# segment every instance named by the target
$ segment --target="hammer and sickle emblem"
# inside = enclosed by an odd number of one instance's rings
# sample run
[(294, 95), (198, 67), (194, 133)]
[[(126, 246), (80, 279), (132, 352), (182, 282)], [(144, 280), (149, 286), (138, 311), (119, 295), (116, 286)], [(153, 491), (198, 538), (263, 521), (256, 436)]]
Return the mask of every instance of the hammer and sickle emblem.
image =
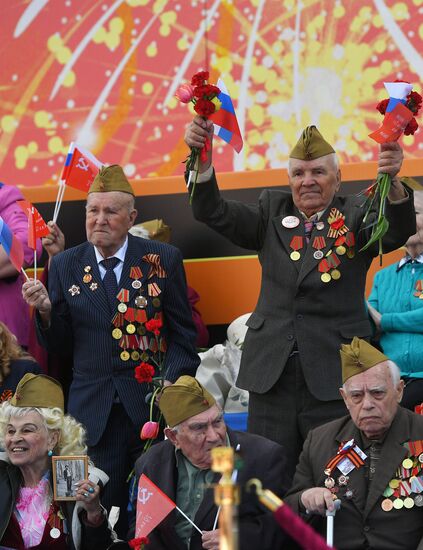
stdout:
[(89, 166), (86, 162), (83, 156), (78, 159), (78, 163), (76, 164), (76, 168), (77, 167), (85, 171), (87, 171), (89, 170)]
[(140, 491), (141, 495), (138, 495), (138, 499), (141, 503), (142, 504), (146, 504), (147, 502), (153, 494), (153, 493), (148, 491), (146, 488), (142, 488)]

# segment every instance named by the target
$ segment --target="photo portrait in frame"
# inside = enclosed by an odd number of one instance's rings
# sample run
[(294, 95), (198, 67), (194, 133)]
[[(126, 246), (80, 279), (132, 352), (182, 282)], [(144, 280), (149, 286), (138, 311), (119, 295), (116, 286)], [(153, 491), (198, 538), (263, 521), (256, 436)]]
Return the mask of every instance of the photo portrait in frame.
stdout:
[(55, 501), (71, 501), (76, 500), (76, 492), (77, 488), (74, 483), (88, 478), (88, 456), (53, 456), (52, 459), (53, 481), (53, 497)]

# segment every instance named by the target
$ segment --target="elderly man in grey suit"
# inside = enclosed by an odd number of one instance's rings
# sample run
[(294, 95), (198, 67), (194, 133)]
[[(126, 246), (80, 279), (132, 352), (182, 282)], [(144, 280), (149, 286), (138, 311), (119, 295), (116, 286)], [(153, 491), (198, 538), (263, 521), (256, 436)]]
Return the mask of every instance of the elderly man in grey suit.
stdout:
[(307, 437), (294, 478), (294, 484), (285, 500), (292, 508), (313, 522), (316, 529), (324, 531), (323, 515), (326, 509), (334, 510), (334, 499), (339, 499), (341, 504), (334, 521), (334, 546), (339, 550), (360, 550), (368, 547), (374, 550), (421, 550), (423, 546), (423, 416), (415, 414), (399, 406), (402, 396), (404, 383), (400, 378), (399, 368), (382, 353), (365, 341), (355, 337), (350, 345), (343, 345), (341, 351), (343, 385), (340, 391), (350, 414), (312, 430)]
[[(341, 185), (341, 176), (335, 151), (313, 125), (305, 129), (290, 155), (288, 170), (291, 193), (272, 189), (263, 191), (256, 206), (225, 199), (219, 192), (212, 164), (212, 146), (204, 162), (199, 161), (199, 175), (193, 199), (194, 216), (238, 245), (257, 251), (262, 268), (261, 290), (255, 310), (247, 322), (248, 327), (237, 385), (250, 392), (249, 411), (249, 430), (283, 444), (288, 453), (288, 467), (292, 476), (308, 429), (344, 414), (345, 410), (338, 391), (341, 379), (338, 349), (340, 345), (349, 341), (354, 335), (369, 339), (371, 330), (364, 302), (366, 274), (372, 260), (378, 253), (377, 243), (364, 251), (360, 250), (369, 238), (370, 229), (361, 230), (364, 212), (361, 206), (363, 198), (335, 196)], [(412, 192), (406, 189), (397, 178), (402, 162), (402, 150), (396, 142), (381, 145), (377, 171), (387, 173), (393, 178), (385, 213), (391, 225), (383, 240), (384, 251), (390, 251), (402, 245), (416, 231)], [(186, 131), (185, 140), (190, 147), (202, 148), (206, 139), (212, 140), (213, 124), (197, 116)], [(377, 213), (373, 212), (366, 225), (373, 222)]]

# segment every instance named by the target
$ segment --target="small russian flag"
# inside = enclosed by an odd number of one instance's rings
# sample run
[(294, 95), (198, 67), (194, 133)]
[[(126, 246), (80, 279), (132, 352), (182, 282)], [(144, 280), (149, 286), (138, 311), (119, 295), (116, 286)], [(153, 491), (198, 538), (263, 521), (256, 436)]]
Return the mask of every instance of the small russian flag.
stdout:
[(18, 272), (22, 270), (24, 255), (22, 243), (16, 238), (12, 232), (9, 227), (0, 216), (0, 244), (2, 245), (10, 260)]
[(227, 89), (223, 81), (219, 78), (217, 85), (221, 91), (218, 97), (222, 104), (219, 110), (208, 117), (214, 124), (214, 134), (218, 136), (233, 147), (239, 154), (243, 146), (243, 140), (241, 135), (232, 101), (230, 97)]

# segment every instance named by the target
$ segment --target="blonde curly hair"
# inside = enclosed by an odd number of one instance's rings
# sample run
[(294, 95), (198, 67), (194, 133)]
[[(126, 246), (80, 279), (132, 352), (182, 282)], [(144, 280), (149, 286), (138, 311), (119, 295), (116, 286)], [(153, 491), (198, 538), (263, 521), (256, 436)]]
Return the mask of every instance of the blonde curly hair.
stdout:
[(65, 415), (61, 409), (56, 407), (52, 408), (26, 407), (15, 407), (7, 401), (0, 405), (0, 447), (4, 448), (4, 444), (7, 426), (11, 417), (21, 417), (33, 411), (37, 412), (41, 416), (48, 431), (59, 431), (59, 437), (58, 443), (53, 451), (55, 455), (61, 456), (84, 455), (87, 453), (86, 439), (86, 433), (85, 428), (70, 415)]
[(17, 359), (24, 358), (35, 362), (35, 359), (21, 348), (17, 342), (16, 338), (13, 334), (3, 322), (0, 322), (0, 384), (3, 382), (10, 372), (10, 364)]

